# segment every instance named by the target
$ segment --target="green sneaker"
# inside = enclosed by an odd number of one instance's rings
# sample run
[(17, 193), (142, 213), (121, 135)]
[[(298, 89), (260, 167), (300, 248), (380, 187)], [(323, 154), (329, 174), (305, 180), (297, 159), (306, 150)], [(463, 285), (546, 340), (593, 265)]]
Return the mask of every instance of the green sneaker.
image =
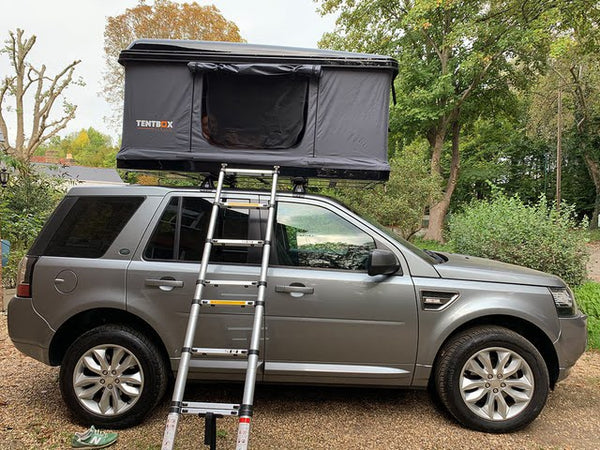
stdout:
[(104, 432), (96, 430), (94, 426), (91, 426), (88, 430), (82, 433), (74, 433), (72, 440), (72, 447), (79, 449), (98, 449), (107, 447), (115, 443), (118, 437), (118, 433)]

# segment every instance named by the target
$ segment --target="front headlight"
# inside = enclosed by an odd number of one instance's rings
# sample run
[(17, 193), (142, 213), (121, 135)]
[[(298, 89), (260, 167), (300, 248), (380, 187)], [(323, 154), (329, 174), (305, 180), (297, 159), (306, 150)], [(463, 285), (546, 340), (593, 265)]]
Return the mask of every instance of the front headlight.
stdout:
[(566, 288), (549, 288), (551, 293), (559, 316), (573, 316), (576, 312), (576, 304), (572, 293), (570, 289)]

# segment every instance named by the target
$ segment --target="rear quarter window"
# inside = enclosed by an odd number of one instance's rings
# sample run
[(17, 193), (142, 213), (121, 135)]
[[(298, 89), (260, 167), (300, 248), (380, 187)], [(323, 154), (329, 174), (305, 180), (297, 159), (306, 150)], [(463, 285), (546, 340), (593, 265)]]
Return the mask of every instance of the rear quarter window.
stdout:
[(144, 200), (144, 197), (129, 197), (87, 196), (85, 197), (67, 197), (59, 206), (36, 241), (30, 253), (34, 255), (85, 258), (98, 258), (104, 255), (110, 246)]

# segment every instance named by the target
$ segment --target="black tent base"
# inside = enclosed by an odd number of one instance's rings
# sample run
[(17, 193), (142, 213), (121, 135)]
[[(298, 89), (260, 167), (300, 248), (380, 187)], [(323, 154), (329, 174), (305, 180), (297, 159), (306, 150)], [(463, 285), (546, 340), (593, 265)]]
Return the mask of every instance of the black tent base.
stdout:
[[(385, 183), (386, 180), (379, 179), (364, 180), (366, 179), (311, 178), (292, 176), (279, 176), (278, 190), (286, 191), (290, 190), (297, 194), (318, 193), (323, 188), (333, 189), (342, 188), (371, 189), (380, 184)], [(155, 178), (157, 186), (178, 186), (197, 187), (204, 190), (214, 190), (218, 176), (208, 172), (189, 172), (154, 170), (142, 170), (136, 169), (124, 170), (120, 169), (119, 174), (126, 183), (132, 183), (131, 175), (143, 175)], [(255, 177), (233, 176), (225, 180), (224, 184), (228, 189), (249, 190), (266, 190), (270, 185), (270, 180)]]
[[(280, 175), (284, 177), (300, 177), (314, 179), (314, 178), (334, 181), (345, 180), (375, 182), (386, 182), (389, 178), (389, 171), (381, 170), (357, 170), (341, 168), (295, 167), (280, 167)], [(173, 172), (194, 173), (201, 174), (205, 176), (211, 175), (217, 177), (221, 167), (221, 163), (215, 163), (199, 162), (191, 160), (131, 160), (117, 159), (117, 169), (137, 171), (156, 171)], [(267, 167), (263, 164), (259, 166), (254, 165), (230, 163), (232, 167), (240, 168), (259, 169), (264, 169)]]

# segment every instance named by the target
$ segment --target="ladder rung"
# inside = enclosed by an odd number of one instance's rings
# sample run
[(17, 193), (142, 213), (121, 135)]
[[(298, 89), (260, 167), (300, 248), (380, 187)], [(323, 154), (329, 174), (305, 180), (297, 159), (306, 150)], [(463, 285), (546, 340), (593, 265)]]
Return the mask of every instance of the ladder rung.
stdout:
[(205, 280), (203, 284), (210, 286), (244, 286), (242, 287), (257, 286), (259, 281), (254, 281), (232, 280)]
[(249, 209), (268, 209), (270, 205), (267, 203), (254, 203), (234, 202), (221, 202), (218, 206), (226, 208)]
[(212, 413), (218, 415), (223, 415), (238, 416), (240, 404), (211, 403), (199, 402), (184, 402), (182, 404), (182, 414), (201, 414)]
[(201, 299), (201, 305), (210, 306), (238, 306), (242, 307), (249, 306), (254, 306), (256, 301), (242, 300), (223, 300)]
[(207, 348), (192, 348), (192, 353), (194, 356), (209, 357), (246, 357), (249, 351), (245, 349), (229, 349)]
[(263, 246), (265, 241), (261, 240), (252, 240), (230, 239), (211, 239), (211, 243), (216, 246), (238, 246), (248, 247)]
[(227, 174), (251, 175), (256, 176), (272, 176), (278, 172), (274, 170), (254, 169), (244, 169), (228, 168), (224, 168), (223, 171)]

